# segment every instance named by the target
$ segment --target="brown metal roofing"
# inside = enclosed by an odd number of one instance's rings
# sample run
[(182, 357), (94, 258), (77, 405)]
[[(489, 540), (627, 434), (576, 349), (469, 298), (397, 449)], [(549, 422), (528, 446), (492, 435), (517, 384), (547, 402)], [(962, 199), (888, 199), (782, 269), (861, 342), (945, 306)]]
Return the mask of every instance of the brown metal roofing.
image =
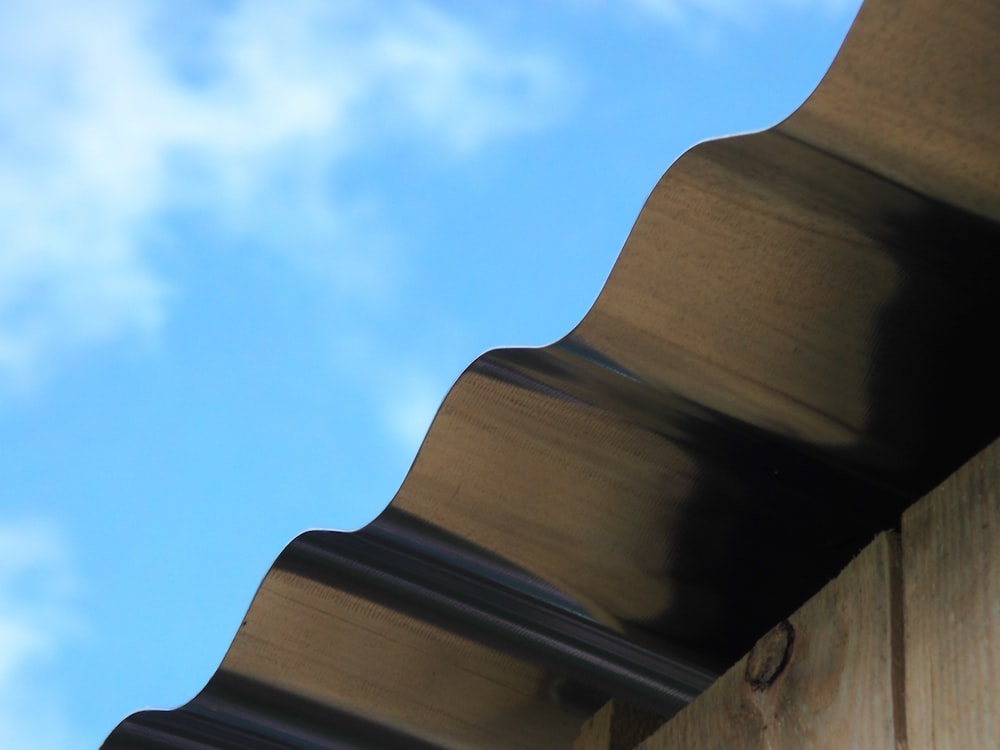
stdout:
[(819, 587), (879, 529), (895, 524), (899, 511), (1000, 432), (1000, 366), (995, 353), (1000, 307), (1000, 3), (984, 0), (868, 0), (824, 82), (798, 112), (770, 131), (701, 144), (671, 167), (646, 202), (604, 289), (581, 324), (560, 342), (542, 349), (493, 351), (473, 362), (448, 395), (396, 499), (376, 522), (357, 533), (310, 532), (293, 541), (269, 571), (216, 675), (195, 699), (175, 712), (141, 712), (121, 722), (105, 748), (567, 748), (589, 712), (612, 694), (669, 715), (699, 692), (762, 631)]

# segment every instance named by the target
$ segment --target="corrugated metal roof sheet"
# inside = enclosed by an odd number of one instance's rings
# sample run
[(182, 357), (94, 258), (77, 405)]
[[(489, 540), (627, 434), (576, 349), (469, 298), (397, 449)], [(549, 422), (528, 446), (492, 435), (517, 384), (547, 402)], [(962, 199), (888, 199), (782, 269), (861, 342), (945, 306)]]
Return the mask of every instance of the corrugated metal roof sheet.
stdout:
[(580, 325), (560, 342), (542, 349), (493, 351), (470, 365), (447, 397), (398, 495), (380, 519), (357, 533), (310, 532), (293, 541), (268, 573), (220, 669), (200, 695), (177, 711), (136, 713), (114, 730), (105, 748), (568, 747), (587, 715), (611, 694), (669, 715), (699, 692), (762, 631), (814, 591), (879, 529), (895, 524), (900, 510), (1000, 432), (1000, 370), (995, 355), (1000, 254), (1000, 4), (986, 0), (869, 0), (826, 78), (801, 110), (770, 131), (701, 144), (673, 165), (650, 196), (601, 295)]

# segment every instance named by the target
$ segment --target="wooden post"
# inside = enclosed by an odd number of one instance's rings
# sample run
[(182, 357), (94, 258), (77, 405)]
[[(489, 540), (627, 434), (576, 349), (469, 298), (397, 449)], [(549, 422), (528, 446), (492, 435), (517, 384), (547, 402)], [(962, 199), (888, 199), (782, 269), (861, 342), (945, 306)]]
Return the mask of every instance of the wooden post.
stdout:
[(949, 750), (953, 748), (1000, 748), (1000, 440), (996, 441), (903, 515), (901, 535), (883, 533), (836, 578), (799, 610), (760, 639), (753, 649), (697, 700), (637, 745), (615, 743), (615, 720), (620, 738), (631, 719), (623, 707), (612, 701), (585, 728), (574, 750), (694, 750), (705, 748), (788, 750), (863, 748), (867, 750)]
[[(687, 750), (703, 748), (790, 750), (863, 748), (867, 750), (896, 750), (906, 741), (902, 701), (902, 629), (900, 550), (898, 534), (881, 534), (835, 579), (792, 616), (764, 636), (749, 653), (721, 677), (709, 690), (638, 746), (641, 750)], [(611, 744), (610, 723), (614, 706), (603, 708), (585, 728), (574, 750), (624, 750)]]
[(640, 742), (648, 737), (666, 721), (665, 717), (617, 700), (611, 700), (588, 721), (574, 745), (572, 750), (633, 750)]
[(990, 446), (903, 515), (907, 724), (911, 749), (1000, 748), (1000, 440)]
[(583, 727), (579, 736), (573, 746), (573, 750), (609, 750), (611, 742), (611, 717), (618, 701), (612, 700), (591, 717)]

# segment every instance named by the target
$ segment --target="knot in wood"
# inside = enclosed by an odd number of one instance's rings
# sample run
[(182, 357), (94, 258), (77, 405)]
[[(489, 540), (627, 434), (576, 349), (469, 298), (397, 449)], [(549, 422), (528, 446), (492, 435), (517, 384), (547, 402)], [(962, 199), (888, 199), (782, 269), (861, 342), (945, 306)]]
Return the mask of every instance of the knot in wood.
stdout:
[(795, 633), (793, 626), (788, 620), (784, 620), (776, 626), (756, 642), (747, 657), (745, 679), (754, 691), (765, 691), (782, 672), (790, 661)]

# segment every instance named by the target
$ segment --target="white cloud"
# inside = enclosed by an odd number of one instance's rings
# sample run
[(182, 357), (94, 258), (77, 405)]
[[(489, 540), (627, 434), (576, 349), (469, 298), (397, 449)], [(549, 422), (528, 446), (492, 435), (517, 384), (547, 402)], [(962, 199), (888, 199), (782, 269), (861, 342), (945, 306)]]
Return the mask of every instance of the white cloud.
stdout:
[[(362, 329), (335, 337), (332, 341), (334, 355), (337, 361), (351, 363), (347, 375), (356, 379), (364, 378), (367, 391), (374, 400), (374, 410), (382, 433), (399, 451), (399, 455), (411, 460), (420, 446), (458, 370), (464, 363), (450, 341), (448, 332), (441, 334), (435, 341), (437, 360), (430, 364), (417, 351), (404, 352), (398, 347), (386, 347), (383, 342)], [(451, 363), (457, 368), (449, 372)]]
[(69, 623), (64, 610), (64, 602), (74, 594), (75, 585), (66, 553), (66, 546), (57, 529), (51, 524), (38, 519), (23, 519), (14, 521), (0, 522), (0, 686), (10, 686), (15, 675), (33, 658), (50, 656)]
[(61, 648), (79, 632), (79, 622), (73, 610), (76, 584), (64, 540), (55, 525), (40, 519), (0, 520), (0, 747), (16, 750), (51, 750), (74, 747), (78, 737), (60, 707), (58, 698), (39, 672), (56, 657)]
[(0, 218), (6, 234), (0, 241), (0, 385), (28, 385), (75, 351), (122, 338), (153, 335), (165, 320), (171, 285), (159, 273), (142, 237), (171, 209), (192, 209), (213, 217), (227, 231), (261, 245), (294, 246), (294, 260), (331, 276), (341, 293), (365, 293), (382, 278), (372, 253), (346, 250), (360, 196), (330, 197), (331, 175), (343, 162), (393, 141), (465, 156), (494, 139), (542, 128), (560, 113), (566, 88), (563, 73), (550, 58), (506, 44), (429, 5), (413, 0), (392, 3), (242, 0), (233, 3), (23, 0), (3, 4), (0, 14)]
[(706, 24), (732, 24), (743, 25), (754, 24), (776, 12), (792, 10), (818, 12), (828, 15), (835, 15), (857, 8), (858, 0), (628, 0), (627, 6), (642, 15), (689, 31), (693, 28), (703, 29)]
[(388, 433), (396, 442), (407, 457), (414, 457), (426, 434), (432, 421), (448, 390), (448, 384), (416, 367), (411, 367), (395, 375), (391, 382), (386, 382), (382, 392), (386, 394), (380, 402), (383, 422)]

